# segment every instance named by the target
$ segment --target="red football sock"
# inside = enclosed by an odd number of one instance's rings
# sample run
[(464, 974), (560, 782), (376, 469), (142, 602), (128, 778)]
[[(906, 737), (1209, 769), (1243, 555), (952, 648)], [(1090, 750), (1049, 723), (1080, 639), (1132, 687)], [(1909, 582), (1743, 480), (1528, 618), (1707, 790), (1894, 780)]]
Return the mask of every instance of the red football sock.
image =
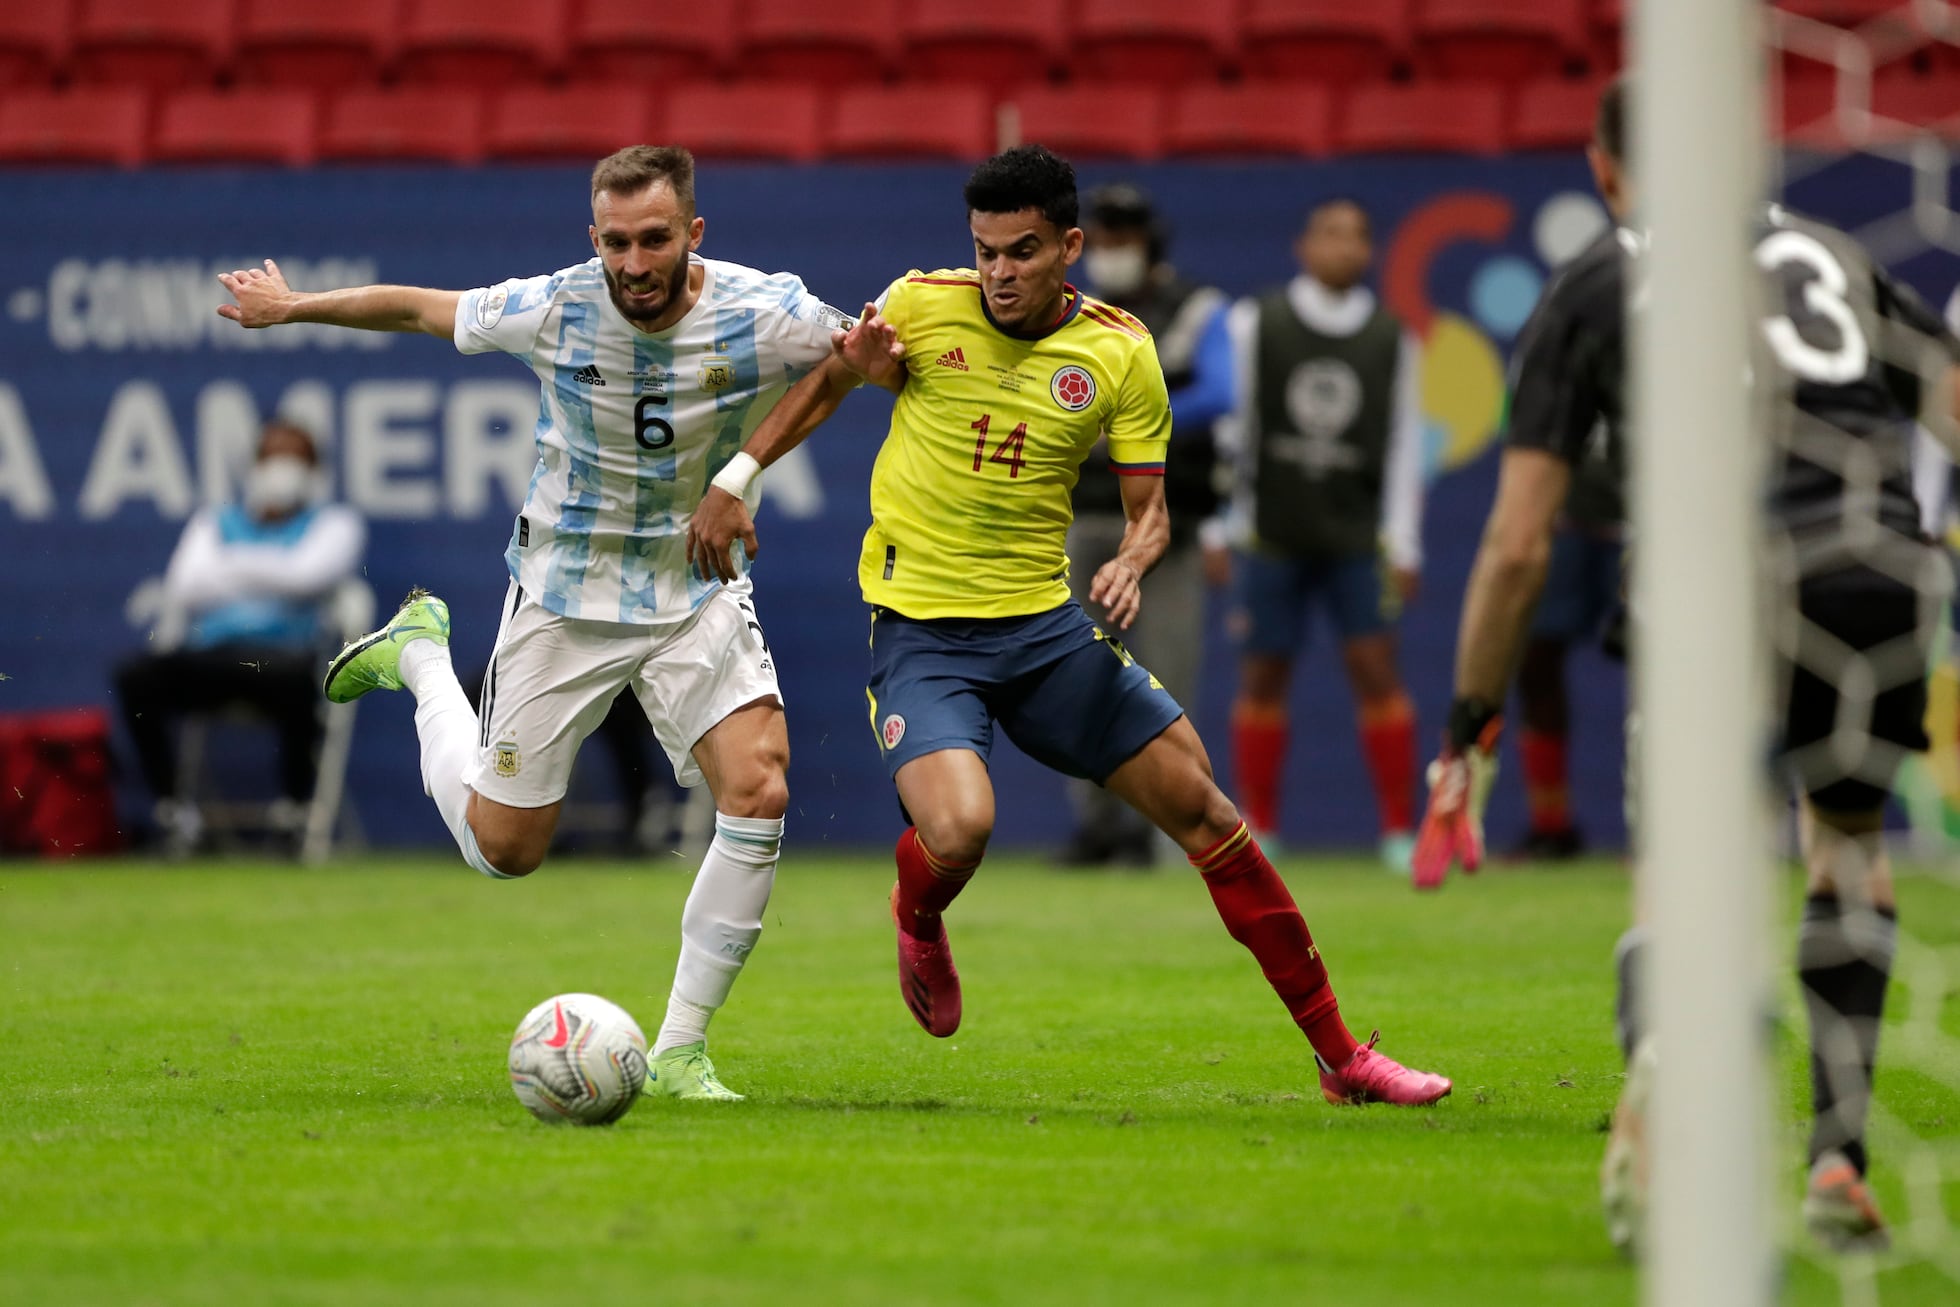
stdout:
[(1539, 833), (1562, 832), (1570, 828), (1567, 751), (1567, 740), (1564, 735), (1536, 731), (1526, 728), (1519, 733), (1519, 753), (1526, 787), (1531, 829)]
[(1387, 834), (1404, 833), (1414, 828), (1417, 734), (1414, 707), (1406, 693), (1397, 693), (1361, 704), (1359, 716), (1360, 741), (1377, 795), (1382, 830)]
[(915, 827), (908, 827), (898, 840), (895, 855), (898, 871), (898, 910), (900, 922), (909, 932), (914, 921), (930, 929), (944, 910), (964, 888), (979, 864), (957, 865), (945, 862), (933, 856), (920, 839)]
[(1243, 823), (1233, 834), (1190, 860), (1201, 873), (1227, 931), (1253, 954), (1266, 978), (1322, 1059), (1335, 1069), (1344, 1065), (1359, 1045), (1343, 1023), (1326, 968), (1304, 920), (1286, 886)]
[(1287, 714), (1285, 708), (1260, 705), (1242, 699), (1234, 705), (1232, 720), (1234, 771), (1240, 802), (1252, 827), (1267, 834), (1277, 829), (1279, 787), (1287, 745)]

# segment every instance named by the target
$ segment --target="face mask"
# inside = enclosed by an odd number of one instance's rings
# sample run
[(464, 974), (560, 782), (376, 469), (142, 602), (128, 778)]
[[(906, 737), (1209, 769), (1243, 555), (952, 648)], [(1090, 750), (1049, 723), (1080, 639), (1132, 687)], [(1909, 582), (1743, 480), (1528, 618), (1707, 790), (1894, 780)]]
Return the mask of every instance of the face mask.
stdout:
[(314, 486), (314, 472), (312, 466), (300, 458), (280, 455), (255, 463), (246, 476), (244, 490), (245, 506), (254, 513), (261, 515), (289, 512), (309, 500)]
[(1089, 250), (1083, 258), (1089, 280), (1100, 293), (1115, 297), (1128, 296), (1142, 288), (1148, 276), (1149, 265), (1146, 251), (1137, 245)]

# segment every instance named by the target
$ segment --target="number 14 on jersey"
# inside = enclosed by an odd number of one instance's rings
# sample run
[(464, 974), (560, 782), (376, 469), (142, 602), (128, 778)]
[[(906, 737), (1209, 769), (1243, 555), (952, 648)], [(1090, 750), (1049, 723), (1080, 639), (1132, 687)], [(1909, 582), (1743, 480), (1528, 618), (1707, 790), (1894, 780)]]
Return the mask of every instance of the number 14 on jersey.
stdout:
[(983, 460), (1008, 466), (1010, 479), (1016, 479), (1025, 463), (1024, 446), (1027, 435), (1027, 423), (1020, 423), (1001, 439), (989, 458), (986, 447), (992, 415), (983, 415), (969, 425), (976, 433), (972, 470), (977, 473), (982, 471)]

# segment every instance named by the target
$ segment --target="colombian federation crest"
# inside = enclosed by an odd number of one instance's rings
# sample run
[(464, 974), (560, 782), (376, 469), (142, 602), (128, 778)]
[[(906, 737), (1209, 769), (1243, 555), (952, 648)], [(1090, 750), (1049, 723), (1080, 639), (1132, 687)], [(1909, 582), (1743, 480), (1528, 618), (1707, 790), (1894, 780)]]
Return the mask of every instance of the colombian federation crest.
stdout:
[(701, 389), (712, 392), (718, 392), (727, 388), (734, 383), (734, 369), (732, 360), (725, 356), (716, 355), (704, 358), (700, 365), (699, 376)]
[(880, 736), (886, 751), (895, 748), (901, 741), (906, 729), (905, 719), (897, 714), (890, 714), (883, 721), (880, 728)]
[(1056, 371), (1051, 380), (1051, 395), (1058, 405), (1068, 412), (1079, 412), (1087, 408), (1094, 402), (1096, 395), (1096, 383), (1092, 374), (1079, 365), (1067, 365)]
[(521, 763), (518, 745), (513, 740), (497, 743), (494, 750), (494, 769), (497, 775), (504, 778), (516, 777), (520, 769)]

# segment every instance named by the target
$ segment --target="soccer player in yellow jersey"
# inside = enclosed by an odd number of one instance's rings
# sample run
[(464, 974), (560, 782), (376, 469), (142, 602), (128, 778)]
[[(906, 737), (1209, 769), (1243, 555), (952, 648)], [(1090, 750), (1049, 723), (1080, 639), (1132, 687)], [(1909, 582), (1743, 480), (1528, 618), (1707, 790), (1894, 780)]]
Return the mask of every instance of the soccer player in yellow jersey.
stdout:
[(1170, 532), (1161, 476), (1171, 423), (1164, 379), (1148, 332), (1134, 317), (1082, 294), (1065, 280), (1082, 247), (1073, 168), (1040, 146), (1018, 146), (980, 165), (965, 187), (976, 267), (900, 277), (852, 330), (836, 332), (834, 356), (791, 390), (708, 491), (689, 528), (689, 557), (707, 573), (730, 574), (734, 540), (755, 552), (755, 533), (740, 496), (750, 476), (805, 438), (862, 379), (887, 387), (899, 396), (871, 484), (873, 521), (860, 556), (860, 586), (873, 611), (870, 719), (911, 826), (899, 838), (894, 896), (902, 998), (929, 1034), (949, 1037), (961, 1022), (961, 990), (940, 916), (978, 868), (995, 822), (988, 761), (996, 722), (1022, 750), (1058, 771), (1105, 784), (1178, 842), (1199, 870), (1230, 933), (1250, 950), (1316, 1052), (1324, 1095), (1335, 1103), (1431, 1104), (1450, 1092), (1449, 1079), (1408, 1069), (1354, 1039), (1343, 1022), (1322, 958), (1292, 897), (1213, 778), (1205, 748), (1175, 700), (1069, 596), (1065, 543), (1077, 470), (1098, 439), (1106, 439), (1129, 523), (1119, 553), (1097, 572), (1089, 595), (1119, 632), (1137, 615), (1140, 578), (1162, 557)]

